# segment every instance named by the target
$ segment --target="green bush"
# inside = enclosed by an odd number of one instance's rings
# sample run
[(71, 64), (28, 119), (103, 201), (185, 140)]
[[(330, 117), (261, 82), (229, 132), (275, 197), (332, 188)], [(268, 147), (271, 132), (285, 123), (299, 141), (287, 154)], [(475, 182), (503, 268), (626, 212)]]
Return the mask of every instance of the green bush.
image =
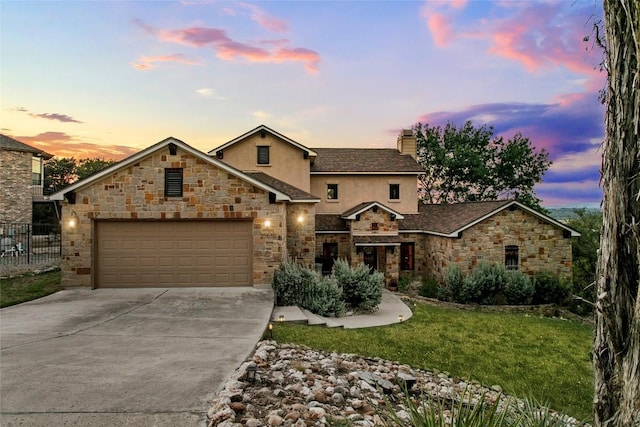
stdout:
[(344, 302), (352, 308), (360, 311), (369, 312), (375, 311), (381, 302), (382, 296), (382, 290), (384, 279), (384, 275), (379, 272), (371, 272), (369, 267), (362, 263), (357, 266), (352, 268), (346, 260), (340, 259), (335, 262), (333, 272), (333, 276), (342, 290)]
[(310, 296), (303, 307), (320, 316), (330, 316), (341, 317), (345, 311), (345, 305), (342, 299), (342, 292), (340, 288), (337, 284), (335, 278), (331, 277), (323, 277), (318, 274), (319, 281), (314, 286)]
[(276, 298), (276, 304), (280, 306), (298, 305), (302, 305), (303, 299), (310, 287), (315, 284), (315, 278), (308, 269), (305, 269), (298, 264), (288, 260), (282, 263), (279, 270), (274, 273), (273, 288)]
[(419, 295), (424, 297), (431, 298), (437, 298), (439, 299), (442, 295), (442, 291), (440, 287), (436, 281), (432, 279), (424, 279), (421, 284), (421, 287), (419, 291)]
[(453, 264), (447, 267), (446, 273), (445, 284), (445, 288), (442, 292), (441, 297), (449, 301), (462, 302), (462, 297), (461, 293), (463, 287), (464, 277), (460, 268), (457, 264)]
[(478, 266), (474, 268), (470, 275), (464, 278), (460, 298), (462, 303), (476, 303), (484, 305), (490, 305), (495, 304), (497, 296), (503, 292), (505, 281), (505, 270), (503, 266), (498, 264), (490, 264), (482, 261)]
[(535, 275), (533, 280), (535, 291), (533, 298), (533, 304), (541, 304), (554, 303), (562, 305), (566, 304), (571, 293), (570, 289), (567, 283), (562, 280), (556, 275), (550, 272), (540, 272)]
[(525, 305), (531, 303), (535, 290), (534, 284), (528, 276), (518, 270), (510, 270), (505, 272), (504, 294), (508, 304), (519, 305)]

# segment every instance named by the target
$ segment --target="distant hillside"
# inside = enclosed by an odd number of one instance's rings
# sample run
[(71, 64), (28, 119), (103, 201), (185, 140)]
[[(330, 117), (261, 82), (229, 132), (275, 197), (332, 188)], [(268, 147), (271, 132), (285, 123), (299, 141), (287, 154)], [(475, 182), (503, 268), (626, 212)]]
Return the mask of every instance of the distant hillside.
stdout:
[[(564, 222), (575, 218), (576, 214), (575, 213), (576, 209), (582, 209), (580, 208), (547, 208), (550, 216), (557, 220)], [(600, 209), (592, 208), (586, 208), (586, 213), (598, 213), (602, 211)]]

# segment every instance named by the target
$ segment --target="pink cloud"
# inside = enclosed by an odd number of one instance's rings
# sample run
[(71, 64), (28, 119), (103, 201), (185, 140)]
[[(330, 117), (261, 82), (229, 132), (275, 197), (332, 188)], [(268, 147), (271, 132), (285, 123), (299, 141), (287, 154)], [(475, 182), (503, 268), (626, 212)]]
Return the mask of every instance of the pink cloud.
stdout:
[(65, 114), (55, 113), (39, 113), (41, 114), (30, 113), (29, 115), (33, 117), (41, 118), (63, 122), (68, 123), (84, 123), (71, 117)]
[(141, 56), (138, 62), (133, 64), (134, 68), (141, 70), (146, 70), (152, 68), (154, 62), (176, 62), (189, 65), (200, 65), (199, 62), (187, 59), (183, 54), (172, 54), (174, 55), (152, 56)]
[(60, 158), (64, 157), (68, 158), (72, 157), (77, 159), (88, 158), (103, 158), (107, 160), (120, 160), (138, 152), (136, 148), (118, 145), (106, 145), (84, 142), (79, 140), (75, 137), (63, 132), (50, 131), (31, 136), (10, 136), (14, 139), (33, 146)]
[(442, 47), (449, 45), (455, 39), (455, 34), (451, 26), (451, 18), (450, 18), (442, 14), (431, 13), (427, 18), (427, 24), (430, 31), (431, 31), (435, 46)]
[(246, 8), (251, 11), (251, 18), (255, 21), (262, 27), (270, 31), (275, 32), (283, 32), (287, 31), (288, 27), (287, 22), (279, 18), (270, 15), (260, 8), (258, 6), (246, 3), (240, 3), (241, 6)]
[[(253, 62), (269, 62), (273, 63), (290, 62), (302, 62), (308, 72), (317, 72), (321, 56), (316, 52), (307, 48), (289, 47), (290, 42), (286, 39), (270, 40), (263, 40), (253, 43), (247, 43), (234, 40), (227, 36), (224, 30), (216, 28), (197, 27), (175, 30), (164, 30), (153, 28), (136, 19), (135, 23), (147, 33), (165, 42), (171, 42), (200, 48), (211, 47), (219, 58), (228, 61), (240, 58)], [(151, 61), (146, 60), (134, 65), (138, 69), (144, 70), (151, 67)], [(172, 60), (189, 63), (183, 56), (172, 55), (166, 59), (155, 59), (158, 60)], [(156, 58), (166, 58), (164, 57), (152, 57)]]

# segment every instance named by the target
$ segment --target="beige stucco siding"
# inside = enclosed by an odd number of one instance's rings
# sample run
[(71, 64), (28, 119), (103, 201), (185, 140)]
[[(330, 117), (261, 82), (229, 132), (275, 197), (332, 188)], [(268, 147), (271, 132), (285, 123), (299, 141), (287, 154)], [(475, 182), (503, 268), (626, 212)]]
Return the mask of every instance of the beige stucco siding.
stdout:
[[(315, 175), (311, 175), (311, 194), (321, 198), (321, 202), (316, 207), (316, 212), (320, 214), (327, 214), (332, 213), (336, 214), (344, 212), (362, 202), (377, 201), (402, 214), (417, 213), (418, 206), (417, 195), (417, 181), (415, 175), (409, 176), (398, 175), (394, 176), (380, 175)], [(338, 200), (327, 200), (327, 184), (338, 184)], [(389, 199), (389, 184), (400, 184), (400, 200), (394, 200)]]
[[(179, 149), (177, 155), (171, 155), (166, 147), (135, 164), (77, 191), (75, 204), (63, 202), (63, 236), (62, 281), (64, 286), (93, 286), (92, 279), (94, 265), (94, 220), (127, 220), (252, 220), (253, 286), (259, 286), (271, 283), (274, 269), (279, 267), (284, 251), (282, 243), (285, 239), (286, 221), (285, 204), (269, 204), (267, 192)], [(183, 168), (183, 198), (164, 197), (164, 168)], [(77, 226), (71, 227), (68, 221), (74, 215), (78, 220)], [(264, 225), (269, 219), (269, 226)]]
[[(310, 160), (304, 158), (302, 150), (276, 137), (268, 132), (264, 132), (264, 139), (259, 132), (230, 146), (224, 150), (222, 161), (242, 171), (259, 171), (292, 185), (309, 193), (310, 188), (309, 174), (310, 166)], [(258, 165), (257, 160), (257, 146), (269, 146), (270, 165)]]
[(548, 271), (570, 280), (572, 263), (571, 238), (564, 234), (562, 229), (539, 218), (519, 209), (511, 210), (506, 209), (463, 232), (461, 238), (448, 238), (430, 235), (426, 239), (426, 257), (424, 261), (427, 276), (443, 280), (448, 266), (452, 264), (458, 264), (464, 273), (468, 273), (482, 261), (504, 265), (505, 259), (505, 247), (509, 245), (517, 245), (519, 253), (519, 270), (531, 276), (537, 272)]

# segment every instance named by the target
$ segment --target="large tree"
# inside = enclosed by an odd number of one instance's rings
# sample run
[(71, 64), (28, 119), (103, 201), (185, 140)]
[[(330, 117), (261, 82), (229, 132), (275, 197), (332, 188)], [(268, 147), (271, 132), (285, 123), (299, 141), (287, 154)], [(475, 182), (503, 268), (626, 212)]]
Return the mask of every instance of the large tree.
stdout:
[(551, 163), (545, 150), (535, 150), (529, 139), (518, 133), (508, 140), (494, 135), (494, 128), (486, 125), (475, 127), (471, 121), (467, 121), (463, 126), (459, 127), (450, 122), (444, 127), (418, 123), (412, 128), (417, 139), (417, 159), (426, 171), (420, 178), (420, 198), (427, 203), (445, 203), (493, 200), (505, 198), (513, 198), (535, 208), (540, 208), (540, 200), (535, 196), (534, 184), (539, 183)]
[(113, 160), (105, 160), (102, 158), (86, 158), (78, 160), (74, 158), (61, 158), (53, 157), (45, 162), (44, 171), (45, 188), (50, 193), (58, 191), (76, 181), (87, 177), (115, 163)]
[(605, 66), (608, 76), (605, 98), (606, 104), (605, 136), (603, 147), (602, 185), (603, 189), (603, 223), (597, 269), (596, 332), (593, 357), (595, 376), (595, 425), (605, 427), (636, 427), (640, 425), (640, 297), (639, 292), (640, 264), (640, 149), (639, 145), (640, 131), (640, 2), (636, 0), (604, 0), (604, 7), (606, 43), (605, 50)]

